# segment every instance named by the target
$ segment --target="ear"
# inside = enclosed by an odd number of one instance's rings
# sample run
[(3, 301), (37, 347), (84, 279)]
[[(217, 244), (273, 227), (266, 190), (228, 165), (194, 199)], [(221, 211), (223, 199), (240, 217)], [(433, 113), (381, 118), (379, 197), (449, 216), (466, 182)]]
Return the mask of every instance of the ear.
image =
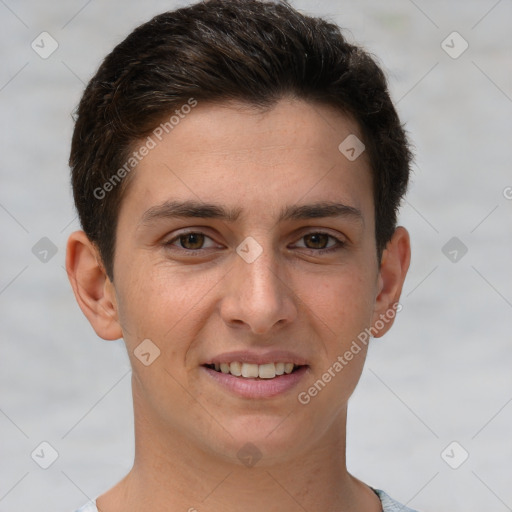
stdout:
[(122, 331), (118, 318), (114, 286), (106, 274), (98, 250), (83, 231), (77, 231), (70, 235), (67, 243), (66, 270), (78, 304), (98, 336), (106, 340), (114, 340), (122, 337)]
[(379, 273), (378, 282), (378, 294), (376, 298), (371, 331), (376, 338), (383, 336), (391, 327), (395, 319), (396, 312), (400, 310), (398, 305), (404, 281), (409, 267), (411, 255), (410, 240), (409, 235), (406, 229), (398, 226), (383, 252)]

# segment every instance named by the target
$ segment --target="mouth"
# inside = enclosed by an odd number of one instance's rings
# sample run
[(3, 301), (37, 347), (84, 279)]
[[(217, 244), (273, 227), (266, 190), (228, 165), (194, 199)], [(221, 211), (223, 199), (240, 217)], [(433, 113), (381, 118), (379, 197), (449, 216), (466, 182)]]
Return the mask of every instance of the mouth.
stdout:
[(202, 365), (205, 367), (218, 373), (229, 374), (236, 377), (240, 377), (245, 379), (262, 380), (268, 380), (291, 374), (306, 366), (307, 365), (299, 365), (289, 362), (285, 363), (281, 362), (273, 362), (262, 364), (257, 364), (234, 361), (229, 363), (214, 363)]
[[(245, 357), (254, 361), (246, 362), (236, 360), (236, 354), (231, 362), (227, 357), (222, 363), (214, 360), (200, 366), (206, 376), (219, 390), (244, 399), (266, 399), (292, 396), (290, 394), (308, 374), (309, 365), (298, 364), (306, 361), (286, 362), (281, 361), (273, 362), (266, 362), (264, 358), (257, 358)], [(259, 359), (257, 364), (254, 359)]]

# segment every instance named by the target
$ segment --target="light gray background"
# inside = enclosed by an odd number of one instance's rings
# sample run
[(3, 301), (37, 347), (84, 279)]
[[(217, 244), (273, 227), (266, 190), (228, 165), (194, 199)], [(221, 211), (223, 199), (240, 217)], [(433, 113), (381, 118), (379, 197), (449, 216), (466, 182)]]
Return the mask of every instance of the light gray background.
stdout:
[[(416, 146), (417, 157), (409, 193), (400, 220), (411, 232), (413, 256), (402, 299), (403, 309), (390, 333), (372, 344), (364, 372), (348, 412), (348, 468), (355, 476), (424, 512), (497, 512), (512, 510), (512, 395), (511, 292), (512, 202), (511, 143), (512, 125), (512, 0), (451, 1), (401, 0), (386, 1), (293, 1), (293, 5), (309, 13), (323, 15), (350, 29), (346, 36), (363, 44), (376, 55), (387, 73), (393, 98)], [(36, 510), (69, 512), (113, 486), (132, 467), (133, 429), (129, 362), (122, 343), (99, 340), (75, 303), (64, 268), (66, 238), (78, 225), (72, 203), (67, 163), (73, 123), (71, 113), (102, 58), (136, 26), (158, 13), (188, 3), (167, 1), (131, 2), (94, 0), (59, 2), (0, 0), (0, 105), (2, 133), (0, 205), (1, 248), (0, 293), (1, 350), (0, 365), (0, 512)], [(48, 442), (59, 452), (56, 462), (44, 471), (30, 456), (43, 440)], [(60, 44), (50, 58), (42, 59), (30, 45), (45, 30)], [(458, 469), (452, 469), (440, 455), (455, 440), (470, 454)], [(469, 43), (469, 48), (455, 60), (440, 45), (455, 30)], [(43, 237), (49, 237), (59, 251), (44, 264), (31, 249)], [(457, 262), (451, 262), (441, 249), (454, 236), (469, 249)], [(450, 462), (458, 461), (463, 449), (447, 450)], [(460, 40), (447, 43), (461, 49)]]

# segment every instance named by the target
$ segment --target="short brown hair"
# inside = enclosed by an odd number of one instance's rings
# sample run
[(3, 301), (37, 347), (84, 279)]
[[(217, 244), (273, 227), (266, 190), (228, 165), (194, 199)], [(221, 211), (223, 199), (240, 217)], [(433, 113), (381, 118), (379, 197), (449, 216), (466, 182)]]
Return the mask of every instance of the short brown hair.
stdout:
[(261, 108), (270, 108), (281, 98), (289, 96), (334, 107), (353, 117), (361, 128), (372, 171), (378, 260), (396, 228), (397, 214), (401, 199), (406, 192), (412, 156), (405, 132), (390, 98), (384, 74), (371, 56), (361, 48), (347, 42), (336, 25), (319, 18), (304, 15), (285, 2), (267, 2), (255, 0), (210, 0), (158, 15), (137, 28), (106, 57), (86, 88), (78, 108), (69, 162), (72, 172), (73, 193), (81, 224), (89, 239), (97, 245), (107, 273), (112, 280), (118, 214), (123, 194), (129, 180), (124, 177), (131, 168), (126, 166), (135, 146), (177, 109), (193, 100), (223, 101), (239, 100)]

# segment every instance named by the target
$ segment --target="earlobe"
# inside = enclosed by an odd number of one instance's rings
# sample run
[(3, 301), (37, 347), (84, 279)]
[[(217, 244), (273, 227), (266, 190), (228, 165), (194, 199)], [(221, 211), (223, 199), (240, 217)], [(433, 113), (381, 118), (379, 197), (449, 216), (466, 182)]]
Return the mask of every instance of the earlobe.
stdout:
[(88, 238), (83, 231), (78, 231), (71, 234), (67, 242), (66, 270), (78, 304), (98, 336), (106, 340), (114, 340), (122, 337), (122, 330), (119, 323), (114, 286), (106, 274), (96, 247)]
[(372, 332), (376, 332), (375, 337), (380, 337), (386, 333), (393, 324), (404, 281), (409, 267), (411, 255), (410, 240), (409, 235), (406, 229), (402, 227), (398, 227), (386, 247), (383, 253), (379, 273), (378, 292), (375, 303), (374, 315), (372, 320), (374, 328)]

